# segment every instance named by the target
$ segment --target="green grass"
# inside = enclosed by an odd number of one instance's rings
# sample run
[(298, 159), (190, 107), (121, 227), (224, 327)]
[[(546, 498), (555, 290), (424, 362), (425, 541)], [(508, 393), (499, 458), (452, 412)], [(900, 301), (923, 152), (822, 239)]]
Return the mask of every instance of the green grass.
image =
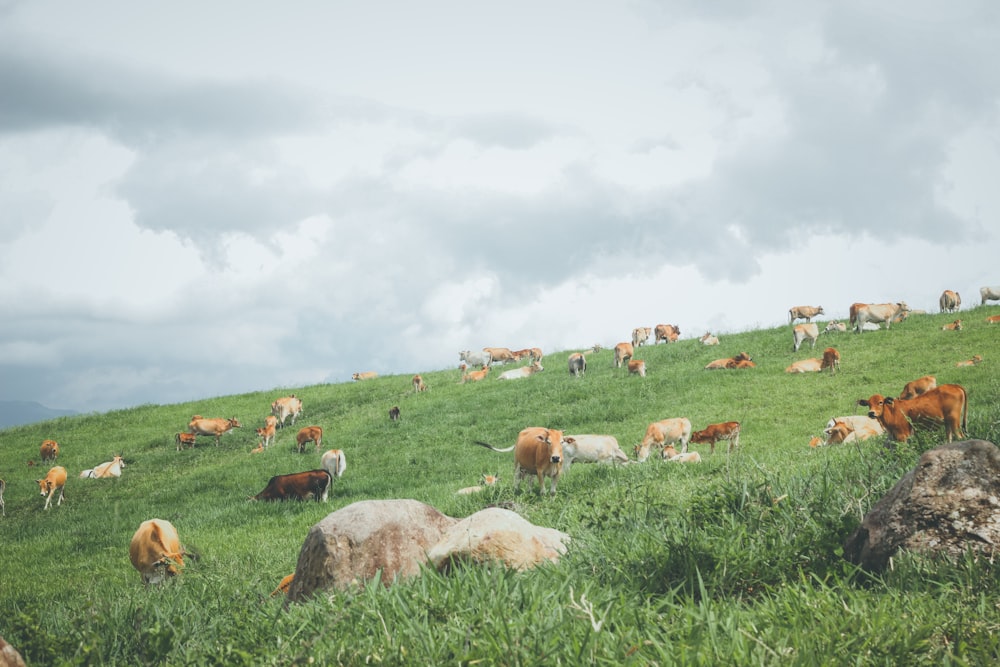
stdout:
[[(880, 443), (812, 449), (807, 444), (833, 415), (857, 414), (856, 400), (877, 392), (895, 396), (906, 382), (927, 373), (969, 389), (969, 436), (997, 441), (1000, 424), (1000, 329), (983, 321), (996, 307), (963, 312), (965, 331), (941, 332), (948, 315), (916, 316), (888, 331), (821, 335), (817, 348), (794, 352), (788, 326), (722, 336), (722, 346), (706, 349), (695, 340), (639, 349), (650, 373), (644, 380), (613, 368), (610, 349), (589, 356), (587, 376), (573, 379), (565, 369), (569, 350), (546, 356), (544, 372), (526, 380), (459, 385), (458, 369), (421, 372), (431, 390), (414, 395), (408, 374), (364, 382), (283, 389), (74, 417), (0, 431), (0, 476), (7, 480), (7, 517), (0, 519), (0, 633), (33, 664), (338, 664), (987, 664), (1000, 655), (999, 588), (990, 562), (971, 556), (950, 564), (903, 553), (883, 577), (862, 576), (841, 557), (841, 545), (867, 510), (912, 466), (921, 452), (942, 442), (944, 430), (925, 432), (889, 453)], [(288, 607), (268, 594), (294, 567), (307, 530), (330, 512), (360, 499), (414, 498), (460, 518), (491, 504), (510, 503), (530, 521), (569, 533), (573, 540), (562, 562), (519, 574), (496, 568), (463, 568), (386, 588), (374, 582), (360, 591), (323, 596)], [(687, 415), (696, 428), (726, 419), (742, 421), (741, 449), (729, 456), (722, 447), (696, 467), (655, 462), (621, 467), (574, 465), (554, 499), (511, 487), (512, 458), (473, 445), (477, 439), (508, 447), (522, 428), (533, 425), (615, 435), (629, 454), (650, 421)], [(249, 455), (271, 400), (294, 390), (306, 409), (297, 426), (317, 424), (325, 429), (324, 448), (344, 448), (349, 465), (328, 503), (247, 503), (272, 475), (319, 467), (318, 453), (296, 454), (293, 427), (279, 432), (275, 445), (262, 454)], [(141, 521), (155, 516), (173, 521), (187, 547), (198, 554), (179, 578), (146, 590), (128, 561), (128, 542)], [(69, 476), (64, 505), (45, 511), (36, 483), (47, 466), (27, 467), (45, 437), (58, 440)], [(175, 451), (173, 437), (193, 415), (238, 417), (245, 427), (223, 437), (219, 448), (205, 437), (194, 450)], [(818, 355), (824, 346), (838, 347), (843, 359), (840, 374), (786, 375), (783, 370), (792, 360)], [(128, 466), (118, 480), (79, 480), (78, 473), (122, 451)], [(704, 371), (706, 362), (746, 350), (759, 366), (747, 371)], [(481, 473), (500, 473), (501, 485), (477, 496), (455, 496), (455, 489), (477, 483)], [(977, 367), (955, 368), (955, 362), (977, 353), (986, 359)], [(386, 414), (399, 404), (403, 419), (393, 424)]]

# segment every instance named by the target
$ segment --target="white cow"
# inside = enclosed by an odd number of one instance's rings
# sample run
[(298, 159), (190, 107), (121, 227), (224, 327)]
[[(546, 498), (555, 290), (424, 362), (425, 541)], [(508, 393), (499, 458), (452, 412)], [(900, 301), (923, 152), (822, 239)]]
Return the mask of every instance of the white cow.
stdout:
[(986, 305), (988, 300), (1000, 300), (1000, 286), (985, 286), (980, 288), (981, 301), (981, 305)]
[(796, 324), (793, 329), (793, 351), (798, 351), (803, 341), (808, 339), (811, 343), (811, 345), (814, 349), (819, 333), (818, 327), (816, 323)]
[(563, 446), (563, 469), (564, 473), (568, 472), (573, 462), (614, 464), (618, 463), (625, 464), (629, 462), (628, 456), (620, 447), (616, 437), (609, 435), (581, 434), (579, 435), (565, 435)]
[(532, 375), (543, 370), (543, 367), (537, 362), (533, 362), (532, 364), (503, 372), (498, 376), (497, 380), (512, 380), (530, 377)]
[(864, 415), (849, 415), (851, 416), (834, 417), (829, 420), (824, 431), (826, 437), (825, 444), (833, 444), (848, 443), (865, 440), (884, 433), (884, 429), (879, 421)]
[(476, 367), (489, 366), (492, 361), (492, 356), (486, 352), (472, 352), (468, 350), (459, 353), (461, 363), (464, 362), (470, 367)]
[(636, 327), (632, 333), (632, 343), (633, 347), (638, 347), (648, 343), (648, 340), (653, 331), (651, 327)]
[(346, 469), (346, 459), (343, 451), (339, 449), (330, 449), (323, 454), (321, 458), (321, 467), (325, 470), (330, 473), (332, 480), (341, 477)]
[(101, 464), (91, 469), (81, 471), (80, 478), (117, 478), (121, 476), (122, 469), (125, 465), (122, 457), (115, 455), (112, 460)]

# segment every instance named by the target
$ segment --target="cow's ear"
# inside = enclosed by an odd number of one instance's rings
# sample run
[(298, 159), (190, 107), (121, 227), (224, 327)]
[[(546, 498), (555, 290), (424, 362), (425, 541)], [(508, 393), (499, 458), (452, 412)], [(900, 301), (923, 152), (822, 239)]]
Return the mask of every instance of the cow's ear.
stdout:
[(884, 399), (884, 403), (890, 406), (894, 404), (894, 399), (891, 397), (887, 397)]
[(575, 444), (575, 439), (571, 437), (564, 437), (562, 442), (568, 443)]
[(859, 399), (857, 402), (858, 405), (863, 406), (869, 407), (869, 403), (867, 399)]

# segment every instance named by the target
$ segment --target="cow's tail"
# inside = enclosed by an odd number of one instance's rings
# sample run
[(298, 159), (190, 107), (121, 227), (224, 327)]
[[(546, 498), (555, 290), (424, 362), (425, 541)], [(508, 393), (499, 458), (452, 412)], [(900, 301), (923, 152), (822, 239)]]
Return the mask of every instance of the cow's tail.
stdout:
[(967, 425), (967, 406), (968, 408), (967, 392), (964, 387), (961, 387), (963, 395), (962, 418), (962, 423), (961, 425), (964, 436), (968, 438)]
[(487, 443), (480, 441), (473, 441), (478, 445), (485, 447), (494, 451), (503, 453), (513, 451), (516, 445), (511, 446), (507, 448), (500, 449), (493, 446)]

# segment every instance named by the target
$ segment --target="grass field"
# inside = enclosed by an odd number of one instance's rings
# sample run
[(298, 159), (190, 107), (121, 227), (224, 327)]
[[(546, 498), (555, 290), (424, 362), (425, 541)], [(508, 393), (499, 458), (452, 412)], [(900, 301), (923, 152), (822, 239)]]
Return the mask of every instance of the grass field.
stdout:
[[(648, 364), (648, 378), (613, 368), (610, 349), (590, 356), (586, 377), (572, 378), (565, 369), (569, 350), (547, 354), (543, 373), (515, 382), (461, 383), (458, 369), (421, 371), (430, 391), (415, 395), (408, 374), (355, 383), (288, 388), (72, 417), (0, 431), (0, 476), (6, 480), (6, 517), (0, 519), (0, 634), (32, 664), (415, 664), (577, 665), (582, 664), (989, 664), (1000, 656), (1000, 588), (992, 563), (971, 555), (954, 564), (901, 554), (883, 577), (862, 577), (841, 556), (841, 545), (865, 513), (914, 463), (919, 453), (942, 442), (944, 429), (924, 432), (891, 452), (878, 443), (811, 449), (807, 443), (834, 416), (860, 413), (855, 401), (877, 392), (896, 396), (907, 381), (929, 373), (968, 388), (968, 436), (997, 442), (1000, 428), (1000, 328), (984, 322), (998, 307), (964, 311), (964, 331), (941, 332), (954, 315), (918, 315), (883, 332), (822, 334), (816, 348), (793, 353), (789, 326), (724, 335), (719, 347), (705, 347), (692, 339), (638, 350)], [(418, 499), (453, 517), (464, 517), (490, 504), (511, 503), (531, 522), (568, 532), (573, 542), (560, 563), (519, 574), (496, 568), (464, 568), (385, 588), (378, 584), (290, 606), (268, 594), (293, 569), (307, 530), (330, 512), (362, 499)], [(705, 462), (687, 467), (655, 461), (619, 467), (574, 465), (553, 499), (511, 487), (512, 457), (473, 445), (477, 439), (508, 447), (526, 425), (615, 435), (629, 455), (652, 420), (688, 416), (697, 430), (712, 422), (738, 420), (744, 425), (739, 451), (698, 447)], [(319, 467), (319, 454), (294, 451), (297, 426), (322, 425), (325, 446), (345, 449), (348, 467), (327, 503), (247, 503), (272, 475)], [(168, 518), (193, 553), (182, 576), (147, 590), (128, 560), (128, 541), (143, 519)], [(45, 438), (58, 440), (69, 476), (64, 503), (45, 512), (36, 482), (48, 466), (28, 466)], [(262, 454), (249, 454), (273, 399), (293, 392), (304, 400), (305, 414)], [(173, 437), (193, 415), (237, 417), (245, 427), (224, 436), (219, 447), (203, 437), (195, 448), (176, 452)], [(782, 371), (792, 360), (819, 355), (826, 346), (837, 347), (843, 359), (839, 374), (788, 375)], [(118, 480), (81, 480), (78, 473), (122, 452), (128, 465)], [(741, 371), (705, 371), (706, 362), (746, 350), (758, 368)], [(456, 489), (477, 483), (482, 473), (500, 474), (502, 483), (481, 495), (455, 496)], [(954, 367), (976, 353), (985, 358), (977, 367)], [(402, 411), (398, 423), (386, 416), (394, 404)]]

